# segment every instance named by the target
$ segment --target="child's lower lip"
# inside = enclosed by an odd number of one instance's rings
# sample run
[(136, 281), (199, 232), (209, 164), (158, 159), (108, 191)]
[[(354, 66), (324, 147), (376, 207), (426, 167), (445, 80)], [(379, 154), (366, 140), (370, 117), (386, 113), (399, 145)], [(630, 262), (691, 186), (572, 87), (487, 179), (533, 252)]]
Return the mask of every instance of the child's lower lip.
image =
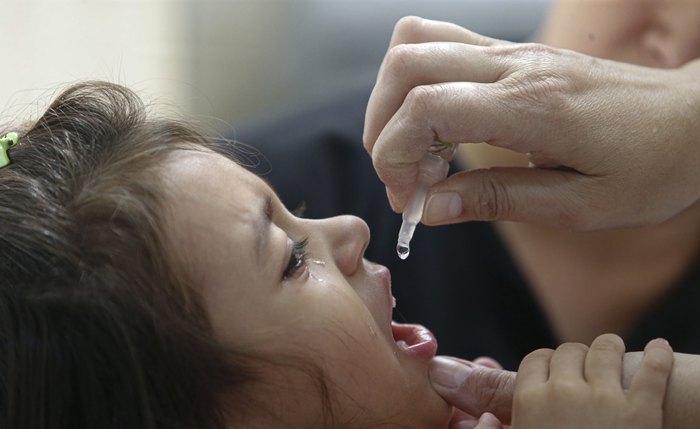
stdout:
[(397, 349), (410, 356), (423, 359), (429, 359), (436, 355), (437, 348), (437, 342), (433, 334), (426, 328), (420, 325), (406, 324), (399, 324), (392, 321), (392, 335), (396, 343)]

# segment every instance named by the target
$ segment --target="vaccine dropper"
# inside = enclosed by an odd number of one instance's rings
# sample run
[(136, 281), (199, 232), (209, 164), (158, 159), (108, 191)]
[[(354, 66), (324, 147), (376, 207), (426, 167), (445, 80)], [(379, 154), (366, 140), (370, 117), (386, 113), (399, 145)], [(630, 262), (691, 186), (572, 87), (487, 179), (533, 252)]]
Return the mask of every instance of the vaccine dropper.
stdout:
[(449, 165), (447, 161), (436, 153), (445, 148), (451, 148), (452, 145), (440, 144), (432, 146), (438, 149), (425, 154), (419, 164), (419, 176), (415, 191), (409, 200), (403, 212), (403, 222), (398, 237), (397, 252), (400, 259), (405, 259), (409, 256), (410, 250), (410, 243), (416, 227), (422, 218), (427, 192), (430, 186), (439, 181), (444, 179), (447, 175)]

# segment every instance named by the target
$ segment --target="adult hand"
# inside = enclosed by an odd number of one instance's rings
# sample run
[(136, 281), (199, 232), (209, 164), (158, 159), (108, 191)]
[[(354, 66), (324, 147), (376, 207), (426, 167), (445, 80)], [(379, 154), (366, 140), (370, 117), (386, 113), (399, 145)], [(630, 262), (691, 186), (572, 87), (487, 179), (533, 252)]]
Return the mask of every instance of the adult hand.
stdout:
[[(662, 409), (667, 384), (674, 359), (670, 346), (662, 340), (654, 340), (648, 344), (642, 357), (623, 366), (624, 344), (616, 335), (606, 334), (597, 338), (589, 348), (581, 344), (567, 343), (554, 350), (542, 349), (532, 353), (523, 360), (517, 373), (485, 367), (459, 359), (447, 357), (435, 357), (431, 363), (429, 374), (434, 388), (445, 400), (456, 408), (450, 428), (501, 429), (503, 424), (513, 424), (513, 429), (546, 428), (658, 428), (662, 428)], [(695, 422), (684, 407), (689, 405), (671, 403), (668, 427), (684, 427), (683, 420)], [(694, 380), (696, 364), (686, 366), (684, 375)], [(677, 394), (689, 386), (676, 386)]]
[[(429, 371), (430, 378), (434, 388), (448, 403), (456, 408), (449, 429), (456, 429), (481, 427), (490, 428), (489, 424), (497, 422), (510, 423), (511, 417), (512, 399), (515, 387), (516, 373), (502, 370), (499, 365), (492, 365), (493, 359), (483, 360), (477, 359), (473, 362), (451, 357), (438, 356), (432, 360)], [(477, 422), (483, 426), (476, 426)]]
[(460, 172), (431, 187), (423, 222), (431, 225), (472, 220), (511, 220), (553, 224), (585, 230), (660, 223), (700, 200), (700, 77), (700, 61), (672, 70), (654, 69), (615, 62), (536, 44), (514, 44), (483, 37), (456, 25), (410, 17), (398, 21), (369, 102), (363, 139), (380, 179), (385, 183), (392, 208), (401, 212), (417, 180), (418, 163), (434, 140), (455, 143), (484, 142), (528, 155), (532, 168), (511, 168), (501, 167)]

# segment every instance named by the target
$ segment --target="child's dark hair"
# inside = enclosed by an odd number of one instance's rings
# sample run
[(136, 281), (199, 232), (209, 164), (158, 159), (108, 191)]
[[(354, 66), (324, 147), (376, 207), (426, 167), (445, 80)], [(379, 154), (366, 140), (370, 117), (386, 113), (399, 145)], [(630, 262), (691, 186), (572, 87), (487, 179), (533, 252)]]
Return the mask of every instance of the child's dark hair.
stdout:
[[(150, 117), (140, 99), (125, 87), (102, 82), (86, 82), (63, 91), (39, 120), (19, 133), (19, 144), (9, 151), (12, 164), (0, 170), (0, 428), (223, 428), (224, 413), (220, 399), (221, 393), (254, 380), (250, 357), (225, 350), (214, 340), (197, 292), (172, 265), (162, 218), (163, 202), (158, 189), (159, 167), (174, 150), (208, 147), (207, 139), (185, 124)], [(247, 407), (242, 397), (236, 408)]]

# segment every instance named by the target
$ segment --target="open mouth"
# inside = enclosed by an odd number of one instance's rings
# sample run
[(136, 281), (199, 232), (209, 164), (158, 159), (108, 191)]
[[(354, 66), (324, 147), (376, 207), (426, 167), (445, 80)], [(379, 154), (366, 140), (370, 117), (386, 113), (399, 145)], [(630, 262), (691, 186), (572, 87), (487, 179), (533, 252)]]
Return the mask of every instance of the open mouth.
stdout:
[[(413, 358), (417, 358), (429, 360), (437, 353), (437, 343), (433, 334), (426, 328), (420, 325), (414, 324), (402, 324), (391, 321), (391, 332), (398, 352)], [(370, 263), (369, 266), (371, 271), (375, 274), (383, 288), (376, 288), (375, 291), (383, 291), (384, 296), (373, 300), (368, 300), (368, 303), (379, 302), (383, 301), (383, 305), (387, 306), (386, 310), (377, 309), (374, 314), (382, 314), (382, 317), (377, 318), (378, 321), (382, 319), (386, 320), (391, 318), (392, 309), (396, 307), (396, 300), (391, 293), (391, 275), (388, 269), (380, 265)]]
[(437, 343), (435, 338), (431, 332), (426, 328), (420, 325), (410, 324), (400, 324), (392, 321), (391, 327), (393, 339), (396, 343), (398, 349), (410, 355), (425, 358), (431, 358), (436, 354), (437, 348)]

